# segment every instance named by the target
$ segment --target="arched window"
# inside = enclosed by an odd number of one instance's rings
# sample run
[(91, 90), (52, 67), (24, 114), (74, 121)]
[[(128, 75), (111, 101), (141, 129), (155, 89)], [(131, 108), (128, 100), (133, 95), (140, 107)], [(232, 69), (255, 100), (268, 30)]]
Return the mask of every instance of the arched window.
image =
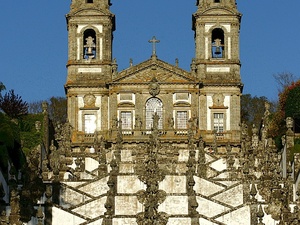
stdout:
[(151, 129), (153, 126), (153, 116), (156, 112), (159, 117), (158, 126), (159, 129), (161, 129), (164, 127), (162, 126), (163, 122), (163, 105), (161, 100), (157, 98), (150, 98), (146, 103), (146, 129)]
[(83, 52), (83, 58), (86, 59), (92, 59), (96, 58), (96, 32), (92, 29), (88, 29), (84, 32), (83, 41), (83, 47), (84, 45)]
[(212, 50), (212, 58), (224, 58), (225, 49), (224, 48), (224, 32), (221, 28), (217, 28), (212, 31), (212, 36), (211, 41), (212, 39), (212, 46), (211, 44)]
[(86, 0), (86, 3), (93, 3), (93, 0)]

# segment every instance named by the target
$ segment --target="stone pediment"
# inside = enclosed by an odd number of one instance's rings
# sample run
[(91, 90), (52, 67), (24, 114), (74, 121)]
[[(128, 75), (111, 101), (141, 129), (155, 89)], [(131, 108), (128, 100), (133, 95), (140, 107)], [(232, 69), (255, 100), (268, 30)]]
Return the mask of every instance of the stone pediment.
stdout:
[(109, 15), (113, 15), (107, 10), (103, 10), (92, 8), (94, 9), (88, 9), (90, 10), (84, 9), (80, 9), (71, 13), (74, 15), (79, 16), (89, 16), (94, 15), (92, 16), (99, 15), (97, 16)]
[(85, 8), (77, 8), (73, 7), (70, 13), (73, 17), (74, 15), (78, 16), (80, 15), (83, 16), (88, 16), (92, 15), (97, 16), (110, 15), (114, 15), (108, 10), (102, 9), (99, 7), (93, 7), (89, 9)]
[(204, 14), (216, 14), (221, 15), (236, 14), (231, 10), (233, 9), (221, 8), (211, 8), (209, 9), (205, 11), (204, 10)]
[(197, 82), (195, 78), (191, 76), (191, 73), (179, 68), (179, 67), (172, 65), (160, 60), (156, 59), (151, 59), (137, 65), (129, 67), (129, 68), (119, 72), (117, 76), (113, 79), (113, 83), (122, 83), (127, 84), (142, 83), (150, 83), (153, 78), (155, 77), (159, 83), (192, 83)]
[(236, 15), (238, 13), (236, 9), (234, 8), (222, 8), (216, 7), (212, 7), (210, 8), (209, 8), (199, 11), (195, 14), (195, 16), (204, 15), (216, 15), (214, 14), (221, 15)]

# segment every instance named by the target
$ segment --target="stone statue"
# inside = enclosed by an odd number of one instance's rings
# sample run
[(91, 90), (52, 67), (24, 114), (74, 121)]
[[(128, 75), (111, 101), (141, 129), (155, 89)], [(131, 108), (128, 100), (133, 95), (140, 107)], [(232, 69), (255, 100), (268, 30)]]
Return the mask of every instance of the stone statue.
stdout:
[(135, 129), (136, 129), (140, 130), (142, 127), (142, 121), (139, 115), (137, 115), (135, 119)]
[(117, 129), (118, 127), (119, 122), (117, 118), (118, 117), (115, 117), (112, 122), (112, 129)]
[(156, 111), (155, 114), (153, 116), (153, 127), (154, 131), (156, 129), (158, 129), (159, 119), (159, 117)]
[(287, 126), (288, 130), (292, 130), (293, 126), (294, 126), (294, 122), (292, 117), (287, 117), (286, 120), (286, 128)]
[(174, 118), (172, 117), (171, 116), (168, 120), (168, 127), (169, 129), (173, 129), (174, 127)]

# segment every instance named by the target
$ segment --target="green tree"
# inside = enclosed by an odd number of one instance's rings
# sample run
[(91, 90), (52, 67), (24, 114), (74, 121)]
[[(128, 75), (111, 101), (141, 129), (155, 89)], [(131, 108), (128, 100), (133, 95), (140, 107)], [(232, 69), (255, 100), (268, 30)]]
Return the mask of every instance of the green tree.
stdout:
[[(20, 192), (20, 209), (21, 221), (28, 222), (35, 213), (34, 206), (39, 198), (40, 199), (46, 189), (39, 175), (40, 163), (40, 159), (41, 153), (37, 145), (41, 143), (41, 140), (34, 145), (27, 156), (27, 159), (23, 151), (26, 140), (22, 139), (22, 130), (20, 124), (15, 123), (5, 114), (0, 112), (0, 167), (6, 180), (8, 181), (9, 165), (13, 168), (16, 174), (20, 169), (22, 176), (19, 182), (21, 182), (22, 188)], [(34, 142), (34, 131), (30, 130), (31, 133), (30, 140), (27, 138), (32, 146)], [(36, 117), (31, 119), (33, 124), (37, 115), (33, 115)]]
[(43, 109), (42, 108), (42, 104), (43, 102), (47, 102), (48, 104), (48, 110), (50, 119), (52, 120), (54, 124), (59, 123), (65, 123), (67, 118), (67, 101), (65, 97), (51, 97), (50, 99), (43, 101), (37, 101), (29, 103), (29, 111), (28, 109), (29, 114), (37, 114), (42, 113)]
[(296, 124), (299, 123), (300, 119), (300, 105), (299, 101), (300, 93), (300, 80), (299, 80), (284, 88), (286, 89), (284, 89), (279, 95), (279, 100), (278, 107), (276, 111), (273, 116), (270, 131), (271, 136), (274, 138), (278, 138), (282, 136), (285, 132), (286, 130), (285, 121), (286, 117), (291, 117), (295, 119), (296, 119)]
[(256, 96), (252, 97), (251, 94), (246, 94), (241, 96), (241, 118), (243, 122), (244, 122), (248, 125), (249, 131), (250, 132), (251, 132), (251, 128), (254, 123), (257, 128), (261, 125), (262, 119), (264, 115), (265, 109), (265, 103), (268, 102), (271, 104), (271, 111), (274, 111), (274, 104), (269, 101), (265, 96), (258, 97)]
[(3, 171), (7, 171), (8, 167), (8, 163), (9, 161), (18, 169), (20, 169), (25, 161), (25, 158), (21, 150), (21, 146), (20, 133), (19, 128), (17, 124), (11, 121), (11, 119), (4, 114), (0, 112), (0, 167), (1, 167)]
[(300, 86), (294, 86), (296, 87), (290, 86), (290, 90), (286, 99), (285, 108), (285, 117), (291, 117), (295, 119), (300, 119)]
[(53, 123), (54, 124), (61, 123), (65, 123), (67, 119), (67, 101), (65, 97), (51, 97), (49, 100), (49, 116)]
[(28, 104), (27, 102), (22, 100), (21, 96), (18, 95), (14, 93), (14, 90), (11, 90), (5, 94), (1, 99), (0, 97), (0, 109), (10, 117), (10, 118), (15, 119), (19, 118), (20, 116), (25, 115), (28, 113)]

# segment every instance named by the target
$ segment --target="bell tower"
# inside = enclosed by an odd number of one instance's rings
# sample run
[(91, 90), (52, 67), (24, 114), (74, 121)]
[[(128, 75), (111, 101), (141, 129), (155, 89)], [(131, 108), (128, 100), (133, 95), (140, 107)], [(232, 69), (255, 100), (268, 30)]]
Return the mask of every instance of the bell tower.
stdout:
[(108, 93), (106, 84), (112, 80), (112, 46), (113, 32), (115, 29), (115, 17), (110, 11), (110, 0), (72, 0), (70, 8), (70, 12), (66, 16), (68, 32), (68, 46), (67, 81), (65, 85), (68, 101), (68, 118), (71, 125), (77, 132), (86, 132), (91, 133), (102, 130), (106, 125), (105, 121), (101, 121), (101, 117), (107, 113), (107, 109), (105, 103)]
[(201, 84), (200, 91), (200, 128), (207, 138), (209, 142), (213, 137), (213, 133), (221, 141), (235, 143), (239, 143), (240, 105), (240, 97), (243, 86), (241, 82), (240, 72), (239, 41), (239, 34), (241, 19), (241, 15), (237, 9), (237, 5), (235, 0), (197, 0), (197, 11), (193, 16), (193, 29), (195, 32), (195, 62), (197, 78), (199, 79)]

